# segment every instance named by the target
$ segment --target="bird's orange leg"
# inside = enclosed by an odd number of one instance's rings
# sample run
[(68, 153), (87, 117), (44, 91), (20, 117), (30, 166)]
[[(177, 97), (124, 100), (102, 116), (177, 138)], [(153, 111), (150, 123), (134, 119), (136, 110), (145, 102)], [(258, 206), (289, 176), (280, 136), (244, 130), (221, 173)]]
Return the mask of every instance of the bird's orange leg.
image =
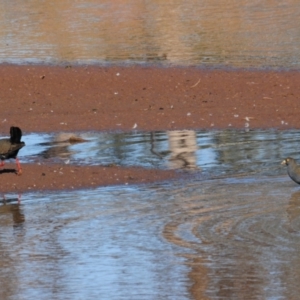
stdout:
[(19, 161), (17, 157), (16, 160), (17, 169), (18, 169), (16, 173), (17, 175), (21, 175), (22, 173), (22, 169)]
[(1, 167), (5, 166), (4, 165), (4, 160), (1, 160), (0, 168)]

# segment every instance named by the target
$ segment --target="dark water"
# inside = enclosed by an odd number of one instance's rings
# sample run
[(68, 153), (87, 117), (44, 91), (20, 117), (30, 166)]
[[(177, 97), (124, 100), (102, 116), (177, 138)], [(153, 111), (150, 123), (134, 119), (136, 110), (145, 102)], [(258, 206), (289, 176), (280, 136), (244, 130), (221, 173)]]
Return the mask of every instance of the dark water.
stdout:
[(193, 0), (183, 1), (103, 1), (91, 0), (85, 1), (57, 0), (40, 2), (35, 0), (27, 1), (1, 1), (0, 8), (2, 14), (0, 30), (0, 62), (26, 63), (30, 62), (39, 63), (133, 63), (131, 62), (185, 65), (217, 65), (243, 67), (299, 68), (300, 54), (299, 55), (300, 41), (299, 31), (300, 23), (300, 6), (297, 0), (277, 1), (222, 0), (216, 1), (197, 1)]
[(52, 160), (71, 163), (90, 164), (112, 163), (163, 168), (173, 167), (177, 157), (181, 164), (184, 157), (191, 165), (180, 165), (183, 169), (192, 174), (187, 181), (183, 180), (136, 186), (122, 186), (63, 192), (23, 194), (18, 205), (18, 195), (6, 194), (6, 202), (0, 203), (0, 265), (1, 299), (234, 299), (297, 299), (299, 294), (300, 204), (300, 191), (298, 186), (287, 177), (285, 167), (279, 165), (283, 158), (289, 155), (298, 158), (299, 131), (278, 132), (270, 130), (266, 131), (217, 131), (137, 133), (133, 134), (77, 133), (88, 142), (75, 144), (59, 144), (57, 135), (43, 135), (37, 134), (23, 135), (27, 146), (20, 151), (21, 161)]

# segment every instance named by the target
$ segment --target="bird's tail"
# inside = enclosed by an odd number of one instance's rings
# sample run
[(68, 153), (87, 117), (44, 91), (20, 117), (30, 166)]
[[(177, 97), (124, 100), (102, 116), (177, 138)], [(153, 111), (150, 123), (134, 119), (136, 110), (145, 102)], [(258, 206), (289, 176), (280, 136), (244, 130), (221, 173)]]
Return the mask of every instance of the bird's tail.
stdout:
[(20, 128), (18, 127), (13, 127), (13, 125), (10, 129), (10, 140), (12, 144), (17, 144), (21, 142), (22, 132)]

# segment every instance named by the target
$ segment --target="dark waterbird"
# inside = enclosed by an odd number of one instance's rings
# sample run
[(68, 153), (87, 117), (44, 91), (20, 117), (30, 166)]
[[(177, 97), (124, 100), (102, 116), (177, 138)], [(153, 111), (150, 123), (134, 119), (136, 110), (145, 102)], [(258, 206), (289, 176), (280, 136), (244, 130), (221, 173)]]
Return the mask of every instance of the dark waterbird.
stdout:
[(25, 143), (21, 141), (22, 133), (21, 129), (18, 127), (13, 127), (13, 125), (10, 129), (10, 138), (0, 139), (0, 156), (1, 162), (0, 166), (4, 166), (4, 160), (14, 158), (16, 161), (17, 168), (16, 173), (17, 175), (21, 175), (22, 171), (19, 160), (18, 160), (17, 156), (20, 149), (25, 146)]
[(297, 164), (296, 160), (290, 157), (289, 157), (285, 159), (280, 163), (287, 166), (287, 170), (288, 174), (293, 181), (299, 184), (300, 184), (300, 166), (298, 165)]

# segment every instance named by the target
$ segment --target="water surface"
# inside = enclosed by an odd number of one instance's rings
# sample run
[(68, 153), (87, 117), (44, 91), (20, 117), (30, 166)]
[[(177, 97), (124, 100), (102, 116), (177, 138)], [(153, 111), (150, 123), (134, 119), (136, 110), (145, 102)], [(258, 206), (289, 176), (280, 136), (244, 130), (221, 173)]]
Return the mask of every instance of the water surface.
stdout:
[[(1, 288), (1, 299), (29, 299), (36, 297), (43, 299), (201, 299), (290, 299), (299, 296), (299, 262), (300, 230), (299, 189), (286, 177), (261, 178), (250, 177), (241, 179), (182, 182), (131, 187), (100, 188), (95, 190), (64, 192), (45, 195), (40, 193), (22, 195), (21, 205), (10, 203), (0, 205), (0, 219), (1, 229), (0, 238), (1, 266), (0, 272)], [(16, 222), (14, 216), (16, 208), (23, 218), (22, 222)]]
[(43, 2), (33, 0), (24, 2), (20, 1), (1, 1), (0, 6), (0, 62), (27, 63), (101, 63), (143, 63), (168, 64), (248, 67), (299, 68), (299, 58), (300, 38), (299, 34), (300, 20), (300, 7), (298, 1), (292, 0), (275, 2), (271, 1), (227, 0), (210, 1), (180, 0), (170, 2), (162, 1), (114, 1), (80, 0), (75, 2), (70, 0)]
[(23, 138), (27, 145), (20, 152), (21, 162), (53, 161), (63, 164), (67, 161), (71, 164), (118, 164), (122, 166), (138, 165), (149, 168), (178, 168), (191, 174), (188, 179), (137, 186), (121, 186), (97, 188), (88, 190), (26, 193), (22, 195), (8, 194), (0, 204), (0, 264), (0, 298), (4, 300), (17, 299), (178, 299), (295, 299), (299, 296), (300, 200), (300, 187), (288, 178), (285, 167), (280, 165), (281, 160), (287, 156), (298, 158), (299, 131), (258, 130), (254, 131), (202, 131), (191, 131), (116, 133), (86, 132), (74, 133), (87, 141), (82, 143), (58, 142), (57, 134), (25, 134)]
[(255, 173), (269, 175), (283, 174), (283, 169), (279, 163), (287, 156), (298, 158), (298, 145), (300, 138), (300, 132), (296, 130), (287, 131), (265, 130), (227, 130), (221, 131), (195, 130), (143, 132), (121, 133), (86, 132), (75, 133), (75, 135), (82, 138), (87, 142), (78, 143), (62, 142), (59, 136), (63, 135), (65, 139), (73, 133), (58, 134), (35, 134), (23, 135), (26, 146), (18, 153), (22, 162), (28, 162), (43, 161), (74, 164), (103, 165), (115, 164), (121, 166), (138, 166), (148, 168), (192, 170), (201, 171), (202, 175), (208, 176), (248, 174)]

